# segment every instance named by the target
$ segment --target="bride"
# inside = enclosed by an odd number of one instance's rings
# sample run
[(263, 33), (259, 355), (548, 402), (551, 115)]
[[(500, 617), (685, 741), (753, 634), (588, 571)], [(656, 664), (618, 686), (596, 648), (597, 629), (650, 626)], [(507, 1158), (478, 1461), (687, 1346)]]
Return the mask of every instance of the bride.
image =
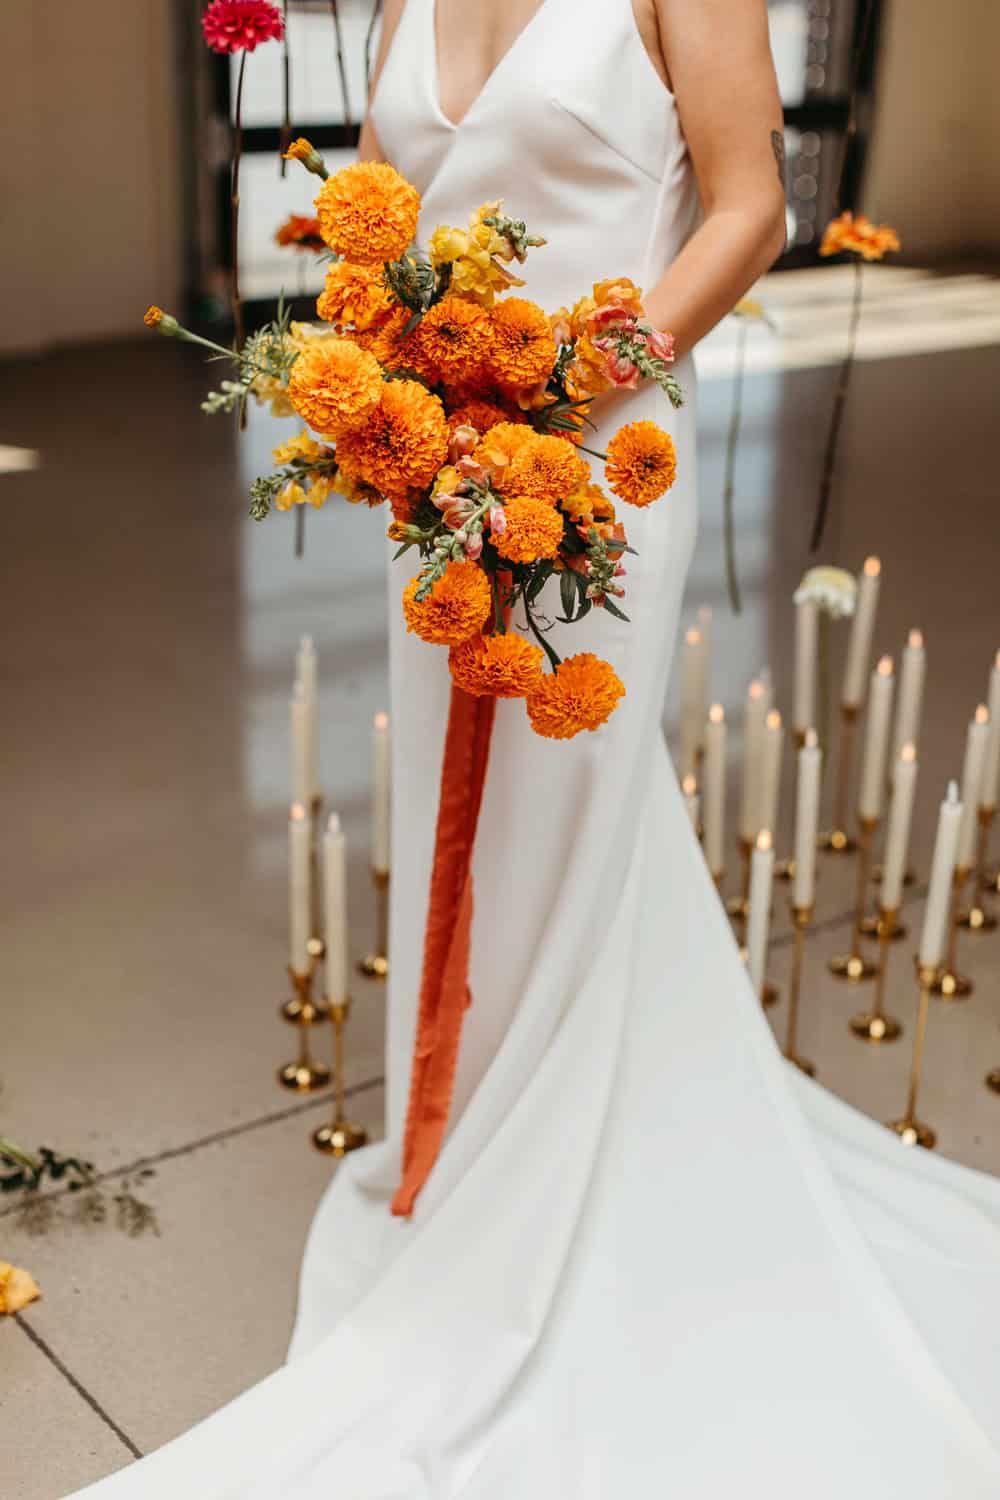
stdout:
[(658, 727), (696, 520), (694, 373), (687, 353), (781, 251), (784, 209), (781, 116), (759, 0), (390, 0), (362, 154), (390, 159), (423, 194), (422, 235), (496, 196), (550, 243), (528, 259), (526, 294), (553, 310), (611, 274), (640, 283), (653, 324), (675, 334), (687, 406), (673, 414), (655, 387), (599, 398), (596, 446), (625, 420), (651, 416), (673, 432), (681, 475), (667, 499), (630, 517), (629, 627), (594, 610), (569, 644), (612, 660), (628, 694), (606, 727), (558, 746), (533, 735), (519, 706), (500, 703), (476, 850), (470, 991), (447, 1138), (410, 1218), (389, 1212), (399, 1176), (449, 680), (443, 657), (406, 635), (398, 607), (406, 560), (389, 577), (395, 808), (386, 1140), (346, 1158), (319, 1208), (309, 1240), (289, 1364), (179, 1440), (85, 1493), (98, 1500), (692, 1500), (743, 1495), (983, 1500), (1000, 1495), (1000, 1192), (990, 1179), (916, 1152), (787, 1069), (772, 1044), (690, 829)]

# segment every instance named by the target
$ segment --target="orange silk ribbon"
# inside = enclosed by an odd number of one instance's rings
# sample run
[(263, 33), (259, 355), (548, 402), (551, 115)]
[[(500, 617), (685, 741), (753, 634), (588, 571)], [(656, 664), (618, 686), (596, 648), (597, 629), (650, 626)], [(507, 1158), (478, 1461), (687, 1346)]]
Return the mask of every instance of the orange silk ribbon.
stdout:
[(471, 863), (497, 701), (491, 696), (473, 697), (452, 685), (441, 777), (439, 807), (424, 948), (418, 1019), (403, 1150), (403, 1174), (391, 1205), (393, 1215), (410, 1216), (417, 1196), (437, 1158), (449, 1116), (464, 1012), (471, 1000), (468, 978), (473, 900)]

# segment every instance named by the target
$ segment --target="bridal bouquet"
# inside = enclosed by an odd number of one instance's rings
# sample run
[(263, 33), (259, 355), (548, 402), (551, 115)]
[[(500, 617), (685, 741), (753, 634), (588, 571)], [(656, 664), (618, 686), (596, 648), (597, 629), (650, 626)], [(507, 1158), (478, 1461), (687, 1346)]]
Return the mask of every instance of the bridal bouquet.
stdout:
[[(280, 415), (298, 414), (306, 426), (273, 452), (275, 468), (251, 486), (251, 515), (257, 519), (304, 502), (320, 507), (332, 494), (373, 507), (387, 503), (393, 515), (387, 534), (421, 561), (401, 600), (408, 630), (448, 649), (453, 682), (468, 695), (523, 698), (536, 733), (562, 739), (604, 724), (625, 690), (610, 664), (587, 652), (561, 660), (546, 636), (552, 622), (540, 613), (539, 595), (550, 578), (558, 575), (563, 622), (579, 621), (595, 606), (621, 617), (627, 536), (611, 495), (591, 480), (583, 441), (591, 401), (603, 391), (652, 379), (676, 406), (683, 398), (671, 371), (673, 340), (648, 326), (638, 288), (627, 279), (603, 281), (572, 307), (551, 314), (511, 290), (524, 284), (512, 269), (543, 241), (494, 201), (473, 212), (466, 229), (438, 226), (425, 253), (412, 250), (420, 206), (417, 190), (387, 164), (355, 163), (331, 175), (310, 142), (298, 139), (286, 153), (323, 181), (315, 202), (316, 222), (331, 261), (314, 324), (292, 323), (280, 306), (276, 319), (232, 351), (202, 339), (154, 306), (144, 320), (163, 334), (202, 344), (236, 364), (236, 374), (202, 403), (207, 412), (241, 410), (250, 396)], [(620, 428), (604, 453), (606, 485), (625, 504), (645, 507), (668, 491), (677, 473), (673, 441), (656, 423), (643, 419)], [(532, 638), (511, 627), (512, 610), (519, 603)]]

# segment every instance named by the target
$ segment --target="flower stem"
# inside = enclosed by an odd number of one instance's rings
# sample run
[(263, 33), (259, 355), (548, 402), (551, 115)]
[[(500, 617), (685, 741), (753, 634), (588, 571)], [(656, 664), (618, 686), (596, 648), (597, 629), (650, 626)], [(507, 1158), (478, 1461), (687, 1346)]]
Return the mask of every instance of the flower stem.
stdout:
[(341, 24), (339, 11), (338, 0), (330, 0), (331, 10), (335, 36), (336, 48), (336, 56), (342, 100), (343, 112), (343, 126), (350, 128), (352, 122)]
[(282, 48), (282, 120), (279, 149), (281, 179), (285, 178), (288, 165), (284, 155), (291, 143), (290, 59), (288, 33), (288, 0), (282, 0), (283, 27)]
[(236, 96), (234, 126), (234, 143), (231, 182), (231, 296), (235, 346), (238, 351), (242, 346), (244, 338), (244, 328), (239, 279), (239, 186), (242, 149), (242, 102), (247, 54), (245, 49), (241, 51)]
[(733, 611), (738, 615), (743, 611), (736, 565), (734, 506), (735, 472), (735, 461), (741, 426), (743, 390), (748, 324), (740, 319), (736, 362), (733, 378), (733, 400), (726, 448), (723, 499), (724, 550), (728, 593)]
[(528, 603), (526, 591), (522, 590), (522, 601), (524, 605), (525, 615), (529, 628), (546, 655), (554, 672), (561, 663), (561, 659), (545, 638), (535, 620)]
[(810, 551), (817, 551), (823, 538), (828, 514), (837, 454), (838, 443), (854, 361), (857, 334), (862, 304), (862, 260), (857, 256), (854, 261), (853, 296), (845, 357), (840, 369), (821, 475), (819, 499), (810, 542)]
[(15, 1164), (25, 1167), (32, 1171), (37, 1172), (41, 1169), (41, 1163), (13, 1141), (0, 1135), (0, 1156)]
[(577, 443), (575, 446), (582, 451), (587, 453), (603, 461), (607, 460), (607, 454), (590, 448), (581, 443)]

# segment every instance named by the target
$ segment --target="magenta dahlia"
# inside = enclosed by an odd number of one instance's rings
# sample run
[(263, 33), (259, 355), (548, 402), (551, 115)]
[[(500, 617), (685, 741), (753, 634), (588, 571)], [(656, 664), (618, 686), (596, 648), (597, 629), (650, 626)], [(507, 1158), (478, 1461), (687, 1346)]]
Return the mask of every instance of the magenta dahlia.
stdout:
[(250, 53), (261, 43), (271, 40), (280, 40), (283, 35), (284, 25), (282, 14), (269, 0), (212, 0), (202, 17), (202, 27), (206, 43), (215, 53), (230, 54), (242, 50)]

